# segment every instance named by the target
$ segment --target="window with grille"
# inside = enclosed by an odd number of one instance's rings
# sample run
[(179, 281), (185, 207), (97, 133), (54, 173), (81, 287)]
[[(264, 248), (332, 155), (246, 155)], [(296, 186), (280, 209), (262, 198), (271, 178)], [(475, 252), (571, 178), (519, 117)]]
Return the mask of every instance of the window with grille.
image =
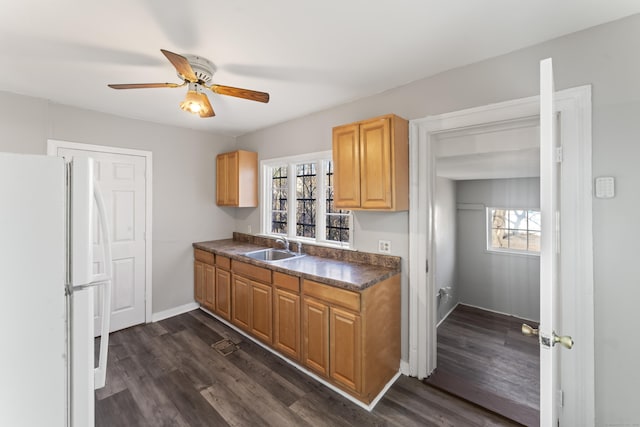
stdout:
[(352, 215), (350, 211), (335, 208), (333, 196), (333, 168), (330, 152), (262, 161), (262, 167), (264, 184), (262, 196), (264, 200), (262, 214), (263, 234), (282, 235), (295, 240), (314, 241), (323, 244), (350, 247), (353, 235), (352, 226)]
[(487, 208), (487, 249), (491, 251), (540, 255), (540, 239), (541, 235), (540, 214), (540, 210), (514, 209), (509, 209), (493, 208)]

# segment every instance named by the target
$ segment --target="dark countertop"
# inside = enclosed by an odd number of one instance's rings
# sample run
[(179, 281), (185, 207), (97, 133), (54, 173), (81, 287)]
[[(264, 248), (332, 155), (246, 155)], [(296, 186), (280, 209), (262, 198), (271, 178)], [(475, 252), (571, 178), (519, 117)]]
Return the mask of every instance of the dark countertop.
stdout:
[(342, 288), (356, 291), (360, 291), (400, 273), (401, 270), (378, 266), (356, 263), (309, 255), (299, 258), (274, 262), (266, 262), (253, 259), (242, 255), (247, 252), (267, 248), (264, 246), (228, 239), (223, 240), (209, 241), (193, 243), (193, 247), (199, 249), (231, 258), (231, 259), (299, 277)]

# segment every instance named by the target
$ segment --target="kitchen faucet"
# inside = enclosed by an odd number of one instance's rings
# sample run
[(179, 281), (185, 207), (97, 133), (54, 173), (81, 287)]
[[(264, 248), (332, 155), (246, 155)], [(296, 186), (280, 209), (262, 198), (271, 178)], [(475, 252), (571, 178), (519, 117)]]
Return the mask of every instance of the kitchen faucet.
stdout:
[(285, 237), (280, 237), (276, 239), (276, 243), (282, 243), (284, 248), (286, 251), (290, 251), (289, 245), (289, 240)]

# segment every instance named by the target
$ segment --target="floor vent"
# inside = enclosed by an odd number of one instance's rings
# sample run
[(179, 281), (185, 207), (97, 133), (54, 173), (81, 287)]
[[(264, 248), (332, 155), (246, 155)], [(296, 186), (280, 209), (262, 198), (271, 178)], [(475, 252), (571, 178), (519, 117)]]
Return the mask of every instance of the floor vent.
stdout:
[(227, 356), (235, 351), (239, 349), (239, 346), (234, 343), (229, 339), (223, 339), (213, 344), (212, 347), (219, 353), (223, 356)]

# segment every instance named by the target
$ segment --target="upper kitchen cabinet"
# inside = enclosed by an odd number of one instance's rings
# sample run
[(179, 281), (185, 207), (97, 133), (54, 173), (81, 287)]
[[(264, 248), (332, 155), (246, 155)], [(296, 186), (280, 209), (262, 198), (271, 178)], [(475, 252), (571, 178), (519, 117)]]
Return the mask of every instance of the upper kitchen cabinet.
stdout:
[(333, 128), (334, 197), (334, 203), (337, 208), (350, 209), (390, 211), (408, 210), (408, 121), (395, 115), (387, 115)]
[(245, 207), (257, 207), (258, 203), (258, 168), (257, 153), (247, 151), (240, 150), (236, 151), (217, 155), (216, 170), (216, 187), (217, 193), (216, 200), (216, 204), (220, 206)]

